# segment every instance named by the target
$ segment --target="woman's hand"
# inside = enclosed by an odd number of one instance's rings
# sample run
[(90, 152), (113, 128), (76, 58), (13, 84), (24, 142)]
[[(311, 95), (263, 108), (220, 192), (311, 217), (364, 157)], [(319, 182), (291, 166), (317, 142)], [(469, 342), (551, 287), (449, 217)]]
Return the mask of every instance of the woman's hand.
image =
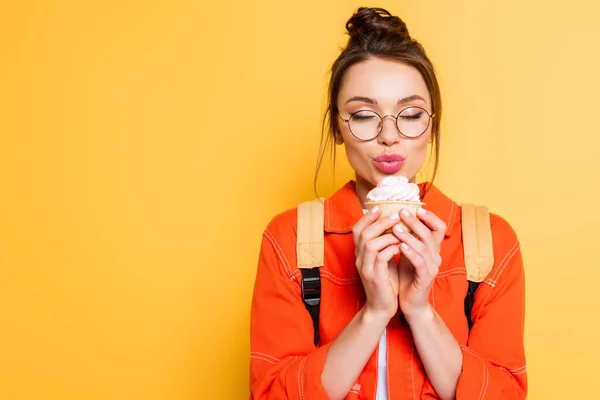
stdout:
[(418, 218), (404, 210), (400, 214), (401, 219), (412, 231), (416, 237), (404, 230), (400, 231), (395, 227), (393, 231), (395, 235), (402, 243), (400, 247), (402, 255), (399, 261), (399, 293), (398, 300), (401, 311), (407, 319), (426, 314), (430, 312), (429, 296), (432, 286), (441, 264), (440, 248), (446, 232), (446, 224), (438, 217), (431, 212), (420, 209), (418, 213)]
[(399, 215), (395, 214), (379, 219), (381, 212), (377, 207), (367, 213), (353, 226), (353, 236), (355, 245), (356, 265), (366, 293), (365, 312), (389, 321), (396, 314), (398, 307), (398, 267), (393, 256), (400, 254), (399, 245), (400, 241), (394, 234), (384, 233), (386, 229), (391, 228), (400, 221)]

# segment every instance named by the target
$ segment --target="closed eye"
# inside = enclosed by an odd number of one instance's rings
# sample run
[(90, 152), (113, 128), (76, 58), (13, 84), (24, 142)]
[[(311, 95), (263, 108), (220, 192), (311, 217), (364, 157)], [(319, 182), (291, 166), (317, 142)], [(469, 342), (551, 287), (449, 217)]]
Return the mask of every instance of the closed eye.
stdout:
[(419, 113), (412, 115), (403, 115), (399, 116), (403, 119), (410, 120), (418, 120), (422, 118), (423, 114), (423, 112), (419, 112)]
[(371, 115), (355, 115), (351, 118), (358, 121), (364, 121), (372, 119), (377, 117)]

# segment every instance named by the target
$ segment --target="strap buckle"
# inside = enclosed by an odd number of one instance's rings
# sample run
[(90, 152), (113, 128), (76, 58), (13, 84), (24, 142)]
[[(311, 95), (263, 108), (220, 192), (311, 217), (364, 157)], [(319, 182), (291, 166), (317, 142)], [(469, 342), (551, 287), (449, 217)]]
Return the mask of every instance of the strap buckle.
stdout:
[(301, 287), (302, 296), (305, 306), (309, 313), (313, 322), (314, 338), (314, 345), (318, 346), (320, 338), (319, 331), (320, 302), (321, 298), (321, 290), (320, 267), (315, 267), (310, 269), (301, 269), (302, 276)]
[(314, 268), (308, 269), (302, 269), (302, 284), (301, 282), (302, 297), (307, 306), (314, 307), (318, 306), (320, 304), (321, 288), (320, 275), (320, 271), (318, 267)]

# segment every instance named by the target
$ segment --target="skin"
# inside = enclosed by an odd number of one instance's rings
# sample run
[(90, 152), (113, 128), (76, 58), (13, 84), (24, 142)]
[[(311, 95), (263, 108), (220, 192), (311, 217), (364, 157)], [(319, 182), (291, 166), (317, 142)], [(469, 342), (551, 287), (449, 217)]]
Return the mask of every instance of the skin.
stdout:
[[(377, 209), (364, 215), (352, 229), (356, 251), (356, 263), (367, 297), (365, 305), (334, 341), (330, 345), (321, 377), (323, 385), (331, 399), (342, 399), (346, 397), (375, 349), (384, 330), (400, 308), (412, 332), (415, 344), (429, 380), (441, 399), (455, 399), (458, 380), (462, 366), (462, 353), (460, 347), (442, 320), (429, 303), (429, 294), (441, 263), (440, 248), (446, 229), (445, 223), (431, 212), (420, 212), (417, 217), (403, 213), (381, 218)], [(363, 207), (367, 194), (386, 174), (378, 170), (373, 163), (373, 158), (385, 154), (400, 154), (406, 158), (402, 167), (395, 175), (403, 175), (412, 182), (425, 162), (428, 144), (431, 140), (431, 125), (423, 135), (415, 139), (404, 138), (399, 134), (393, 118), (384, 118), (381, 134), (371, 141), (360, 141), (352, 135), (343, 119), (347, 119), (353, 112), (366, 109), (375, 111), (380, 115), (396, 115), (407, 106), (420, 106), (431, 113), (431, 98), (423, 78), (415, 68), (396, 61), (377, 59), (371, 59), (354, 65), (346, 72), (337, 102), (340, 115), (339, 128), (335, 135), (336, 144), (344, 145), (349, 162), (356, 173), (356, 193)], [(418, 237), (398, 229), (400, 218)], [(384, 234), (385, 230), (394, 226), (393, 234)], [(399, 264), (393, 257), (401, 253)]]

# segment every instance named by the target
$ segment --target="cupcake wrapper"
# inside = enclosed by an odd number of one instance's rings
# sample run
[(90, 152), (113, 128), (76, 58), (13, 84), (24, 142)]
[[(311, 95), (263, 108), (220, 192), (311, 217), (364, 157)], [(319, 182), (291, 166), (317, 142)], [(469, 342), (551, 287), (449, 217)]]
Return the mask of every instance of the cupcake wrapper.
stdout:
[[(405, 209), (412, 214), (416, 215), (418, 209), (422, 207), (424, 203), (412, 201), (372, 201), (364, 203), (368, 210), (372, 210), (377, 205), (381, 210), (381, 218), (388, 216), (394, 213), (399, 213), (403, 209)], [(410, 233), (411, 231), (401, 220), (397, 223)], [(385, 233), (390, 233), (393, 231), (389, 228)]]

